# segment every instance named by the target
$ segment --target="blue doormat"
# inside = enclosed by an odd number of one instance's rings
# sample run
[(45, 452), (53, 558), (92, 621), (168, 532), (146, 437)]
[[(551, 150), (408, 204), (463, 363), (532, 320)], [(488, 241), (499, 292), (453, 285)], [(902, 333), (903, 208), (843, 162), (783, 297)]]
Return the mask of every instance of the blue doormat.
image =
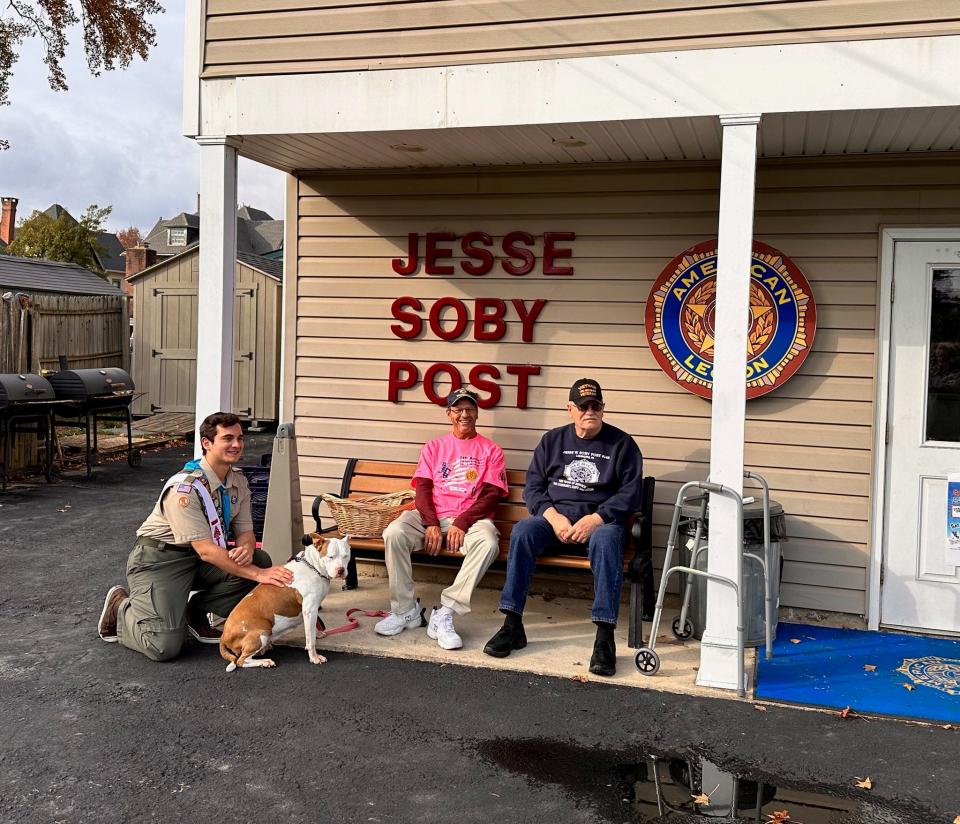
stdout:
[(960, 723), (960, 641), (924, 637), (895, 633), (840, 629), (797, 624), (779, 623), (773, 660), (765, 661), (762, 646), (758, 651), (758, 664), (755, 696), (759, 698), (805, 705), (842, 709), (848, 707), (857, 712), (949, 723)]

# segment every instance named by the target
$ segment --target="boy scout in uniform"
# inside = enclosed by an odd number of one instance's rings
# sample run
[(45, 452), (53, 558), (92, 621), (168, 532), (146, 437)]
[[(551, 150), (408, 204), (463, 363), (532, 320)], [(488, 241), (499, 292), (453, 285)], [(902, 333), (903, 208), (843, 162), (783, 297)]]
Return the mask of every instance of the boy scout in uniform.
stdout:
[[(259, 582), (285, 587), (293, 577), (284, 567), (273, 567), (269, 554), (255, 548), (249, 486), (242, 472), (234, 468), (243, 455), (243, 435), (237, 415), (221, 412), (208, 416), (199, 427), (203, 459), (187, 463), (187, 471), (178, 473), (168, 480), (155, 507), (137, 531), (137, 541), (128, 558), (126, 572), (129, 589), (115, 585), (107, 593), (98, 624), (98, 633), (105, 642), (117, 642), (156, 661), (169, 661), (179, 654), (187, 631), (201, 643), (218, 643), (220, 633), (209, 626), (207, 612), (224, 617)], [(235, 537), (235, 546), (228, 550), (225, 537), (230, 529)]]

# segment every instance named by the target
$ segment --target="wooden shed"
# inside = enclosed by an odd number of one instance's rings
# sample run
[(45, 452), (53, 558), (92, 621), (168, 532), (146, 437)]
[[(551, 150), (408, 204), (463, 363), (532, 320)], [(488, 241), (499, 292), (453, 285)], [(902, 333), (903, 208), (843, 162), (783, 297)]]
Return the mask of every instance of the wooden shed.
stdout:
[[(195, 403), (199, 246), (195, 244), (180, 254), (166, 259), (128, 279), (134, 290), (134, 312), (133, 377), (139, 393), (132, 407), (134, 415), (147, 415), (163, 412), (193, 412)], [(244, 419), (256, 424), (277, 419), (279, 383), (279, 350), (281, 319), (282, 262), (240, 252), (237, 257), (234, 340), (234, 411)]]

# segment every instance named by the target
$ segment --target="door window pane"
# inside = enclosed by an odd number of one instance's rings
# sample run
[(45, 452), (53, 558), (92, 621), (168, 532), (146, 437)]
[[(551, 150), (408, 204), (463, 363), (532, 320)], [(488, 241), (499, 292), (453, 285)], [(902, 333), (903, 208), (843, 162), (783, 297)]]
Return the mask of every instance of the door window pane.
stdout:
[(935, 268), (933, 272), (932, 289), (926, 432), (927, 440), (958, 442), (960, 438), (960, 268)]

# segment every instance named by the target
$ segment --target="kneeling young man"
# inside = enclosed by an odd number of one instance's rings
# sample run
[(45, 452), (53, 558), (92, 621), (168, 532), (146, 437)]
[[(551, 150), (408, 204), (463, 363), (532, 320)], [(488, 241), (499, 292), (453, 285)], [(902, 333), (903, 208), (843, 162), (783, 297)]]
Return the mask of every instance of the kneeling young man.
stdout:
[[(179, 654), (187, 632), (202, 643), (219, 644), (220, 632), (209, 626), (207, 612), (226, 618), (234, 607), (259, 582), (285, 587), (294, 577), (284, 566), (273, 566), (269, 555), (255, 546), (249, 487), (242, 471), (234, 468), (243, 456), (243, 434), (238, 416), (220, 411), (207, 417), (198, 428), (203, 456), (199, 462), (193, 461), (168, 480), (153, 510), (137, 531), (137, 539), (126, 566), (128, 589), (118, 585), (108, 590), (98, 624), (100, 638), (140, 652), (155, 661), (169, 661)], [(235, 537), (235, 546), (228, 550), (225, 537), (230, 529)]]
[(589, 668), (591, 673), (608, 676), (615, 674), (616, 656), (614, 633), (620, 604), (627, 519), (639, 508), (642, 489), (642, 454), (630, 434), (603, 422), (604, 406), (601, 388), (596, 381), (584, 378), (572, 384), (567, 407), (572, 423), (545, 433), (535, 451), (527, 472), (524, 499), (531, 517), (517, 523), (511, 534), (506, 579), (499, 606), (506, 617), (504, 624), (483, 649), (486, 654), (501, 658), (527, 645), (522, 616), (537, 557), (545, 551), (571, 545), (587, 545), (595, 592), (591, 616), (598, 629)]
[(499, 533), (492, 520), (498, 501), (508, 493), (503, 452), (497, 444), (477, 432), (478, 406), (476, 393), (461, 388), (448, 395), (446, 413), (452, 429), (447, 435), (430, 441), (423, 447), (411, 484), (416, 489), (415, 510), (405, 512), (388, 526), (383, 535), (391, 595), (391, 613), (374, 627), (378, 634), (392, 636), (420, 623), (421, 609), (414, 590), (410, 552), (424, 550), (430, 555), (439, 555), (445, 538), (448, 549), (464, 555), (462, 565), (453, 583), (441, 593), (441, 607), (432, 611), (427, 631), (442, 649), (462, 648), (462, 640), (454, 627), (453, 614), (468, 614), (473, 591), (499, 552)]

